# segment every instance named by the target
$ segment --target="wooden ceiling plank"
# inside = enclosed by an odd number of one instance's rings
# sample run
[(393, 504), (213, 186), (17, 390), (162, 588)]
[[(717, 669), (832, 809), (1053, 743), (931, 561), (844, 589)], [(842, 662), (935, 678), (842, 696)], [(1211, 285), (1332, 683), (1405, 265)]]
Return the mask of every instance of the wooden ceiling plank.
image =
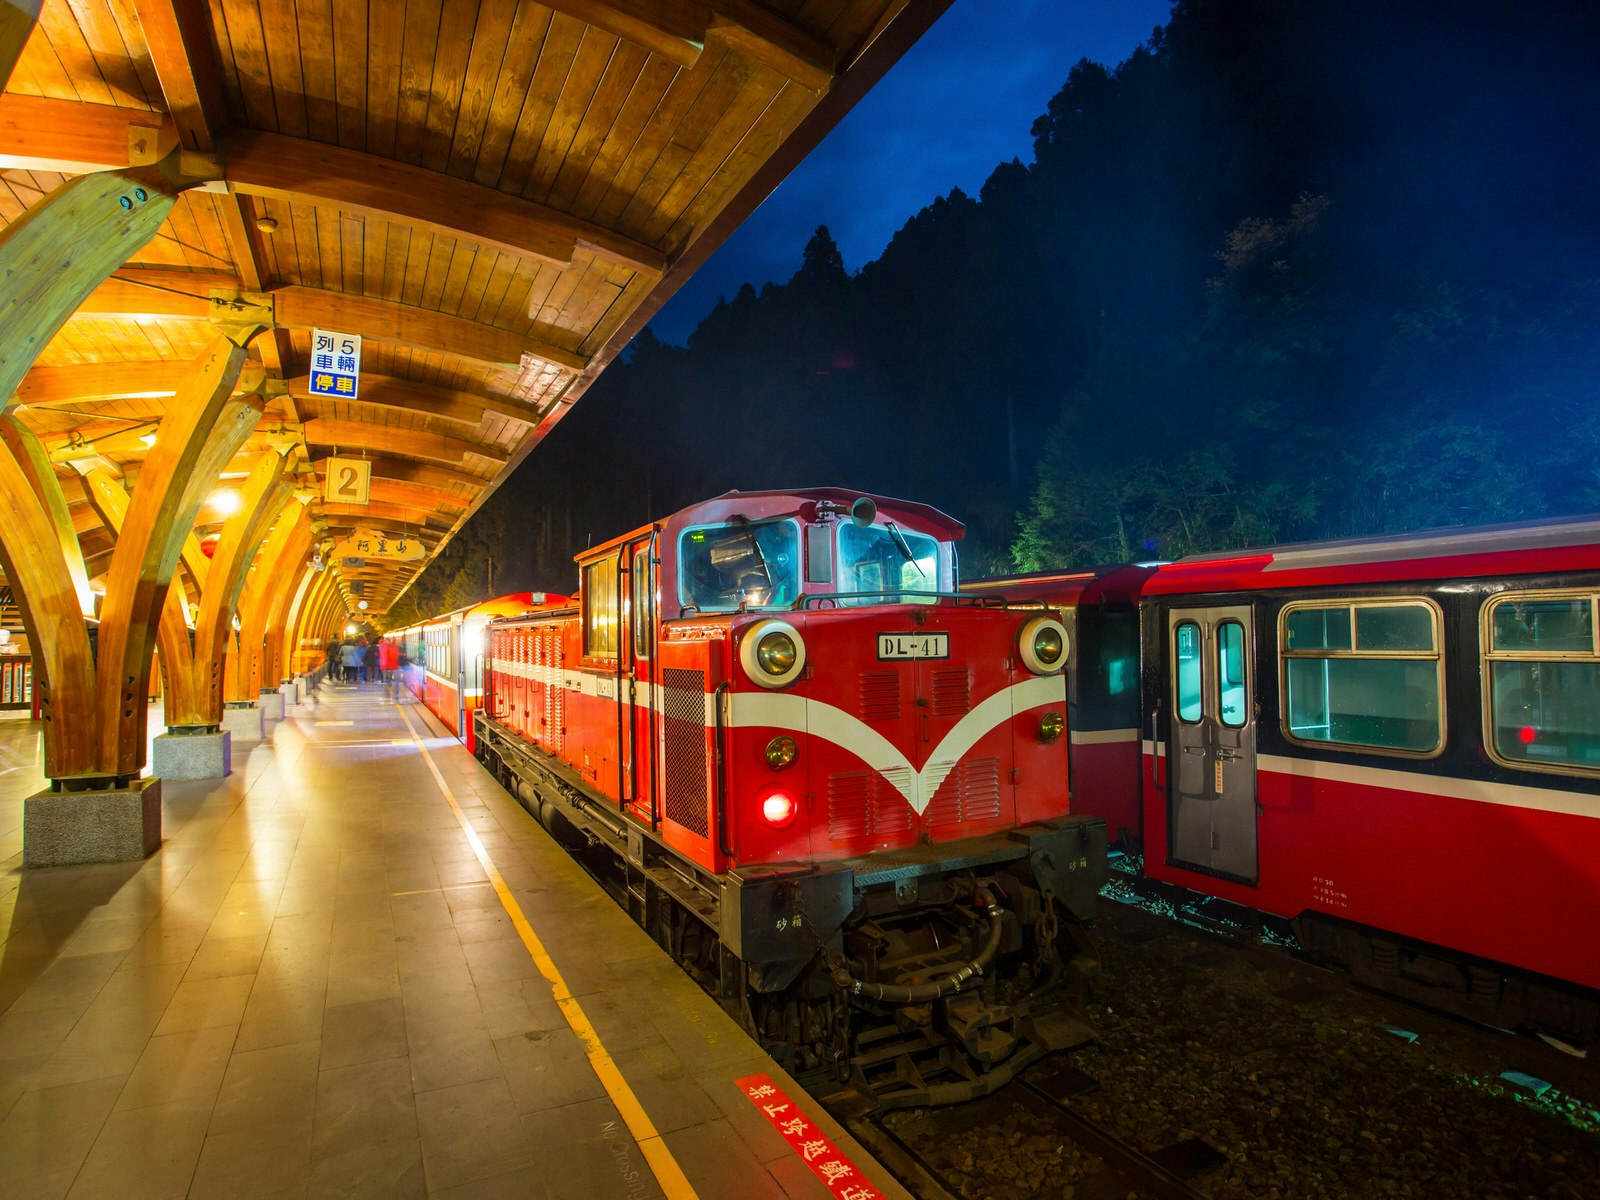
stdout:
[(666, 149), (684, 116), (706, 91), (716, 74), (717, 63), (708, 62), (695, 71), (678, 71), (671, 79), (617, 172), (597, 199), (586, 218), (605, 227), (626, 229), (618, 222), (635, 189)]
[(228, 101), (226, 112), (243, 114), (248, 111), (239, 78), (225, 14), (222, 7), (222, 0), (206, 0), (210, 16), (210, 26), (217, 52), (217, 64), (222, 86)]
[[(413, 484), (461, 495), (465, 492), (475, 495), (481, 487), (481, 481), (449, 467), (415, 461), (390, 455), (368, 453), (364, 456), (372, 465), (374, 482), (385, 480)], [(314, 470), (325, 475), (327, 453), (317, 455), (312, 464)]]
[(464, 126), (477, 119), (476, 112), (487, 113), (487, 100), (480, 77), (485, 63), (492, 58), (497, 66), (505, 45), (504, 33), (511, 25), (511, 9), (503, 9), (494, 25), (485, 27), (484, 35), (492, 44), (481, 48), (469, 30), (501, 7), (492, 0), (444, 0), (440, 27), (450, 35), (442, 38), (434, 65), (434, 81), (428, 102), (420, 156), (416, 161), (425, 168), (442, 174), (449, 166), (452, 140)]
[(444, 310), (443, 296), (457, 244), (456, 239), (437, 234), (431, 241), (429, 257), (419, 301), (421, 307)]
[[(355, 403), (368, 403), (395, 409), (402, 409), (476, 426), (486, 413), (532, 425), (538, 419), (535, 410), (516, 401), (452, 389), (398, 377), (363, 373), (360, 394)], [(291, 393), (297, 396), (308, 393), (309, 376), (298, 376), (288, 381)]]
[[(556, 16), (545, 6), (522, 4), (519, 8), (507, 50), (495, 85), (488, 118), (474, 158), (463, 165), (470, 167), (472, 179), (483, 186), (497, 187), (507, 154), (545, 39)], [(456, 174), (456, 160), (453, 155), (451, 173)]]
[(389, 160), (394, 154), (403, 50), (404, 22), (395, 18), (393, 7), (369, 9), (366, 29), (367, 43), (367, 93), (364, 107), (366, 114), (366, 151)]
[(169, 289), (131, 282), (112, 276), (93, 290), (76, 309), (74, 316), (124, 317), (133, 318), (168, 317), (179, 319), (206, 320), (210, 309), (209, 300)]
[(107, 6), (87, 0), (67, 0), (67, 4), (46, 7), (64, 7), (70, 11), (94, 70), (110, 91), (113, 103), (129, 103), (148, 107), (151, 101), (132, 66), (127, 48)]
[(41, 4), (36, 0), (19, 0), (12, 7), (17, 11), (6, 15), (7, 22), (15, 22), (15, 27), (0, 35), (0, 43), (9, 48), (0, 52), (0, 88), (24, 89), (44, 95), (76, 96), (76, 92), (49, 41), (48, 35), (34, 36), (35, 31), (43, 27), (39, 23)]
[(321, 289), (328, 286), (323, 273), (323, 264), (319, 252), (318, 222), (319, 210), (313, 205), (306, 203), (290, 203), (290, 224), (286, 227), (281, 225), (273, 235), (275, 240), (283, 238), (286, 232), (292, 236), (296, 269), (292, 278), (300, 284)]
[(553, 134), (552, 119), (565, 82), (580, 71), (584, 76), (598, 77), (598, 70), (593, 63), (580, 61), (580, 51), (589, 31), (584, 23), (558, 11), (552, 22), (512, 137), (496, 188), (523, 196), (536, 157), (544, 150), (547, 136)]
[(423, 299), (428, 270), (434, 243), (439, 235), (430, 230), (412, 230), (401, 288), (401, 299), (403, 303), (424, 308)]
[(440, 38), (441, 0), (407, 0), (404, 6), (404, 31), (400, 62), (398, 103), (396, 117), (396, 134), (392, 157), (407, 163), (420, 162), (429, 101), (434, 89)]
[[(425, 164), (460, 178), (473, 177), (497, 92), (497, 83), (507, 56), (533, 44), (533, 32), (549, 22), (548, 11), (519, 3), (515, 0), (483, 0), (479, 5), (459, 108), (448, 144), (438, 149), (444, 161), (425, 156)], [(503, 37), (499, 31), (509, 29), (509, 35)]]
[(295, 5), (270, 0), (258, 4), (265, 52), (271, 71), (271, 80), (276, 122), (271, 128), (289, 136), (304, 137), (308, 130), (304, 83), (301, 73), (301, 38)]
[(576, 211), (575, 202), (585, 180), (598, 163), (635, 92), (641, 85), (650, 57), (642, 48), (625, 41), (620, 43), (607, 66), (601, 85), (584, 116), (572, 143), (547, 191), (540, 193), (530, 193), (530, 197), (564, 211)]
[(257, 0), (219, 0), (230, 40), (236, 75), (243, 100), (245, 118), (253, 127), (273, 130), (278, 127), (271, 75)]
[(338, 86), (335, 51), (332, 0), (295, 0), (294, 8), (297, 16), (299, 35), (299, 59), (308, 132), (320, 141), (336, 141), (339, 115), (335, 98)]
[[(752, 79), (744, 65), (732, 56), (725, 56), (713, 72), (713, 79), (676, 128), (672, 138), (644, 178), (635, 185), (632, 196), (619, 217), (623, 228), (636, 228), (665, 219), (669, 225), (677, 210), (662, 214), (670, 190), (709, 146), (717, 158), (724, 156), (765, 105), (771, 91), (782, 85), (772, 78)], [(759, 109), (749, 111), (749, 93), (752, 88), (764, 89)]]
[(334, 94), (337, 111), (337, 142), (342, 147), (360, 151), (369, 149), (365, 115), (368, 84), (368, 8), (366, 0), (332, 0), (333, 24), (332, 36), (333, 60), (337, 67)]
[(534, 157), (526, 180), (517, 190), (524, 196), (542, 201), (549, 193), (556, 177), (570, 153), (595, 99), (606, 79), (610, 65), (624, 43), (593, 28), (585, 33), (572, 66), (560, 88), (541, 146)]

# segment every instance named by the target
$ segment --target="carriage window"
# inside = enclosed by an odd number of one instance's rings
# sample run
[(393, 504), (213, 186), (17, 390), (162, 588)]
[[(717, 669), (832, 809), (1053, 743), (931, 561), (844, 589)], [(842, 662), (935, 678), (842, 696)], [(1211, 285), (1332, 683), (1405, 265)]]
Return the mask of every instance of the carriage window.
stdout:
[(1284, 732), (1292, 740), (1415, 755), (1432, 755), (1443, 746), (1443, 699), (1439, 612), (1433, 604), (1419, 599), (1296, 605), (1285, 609), (1282, 617)]
[(1241, 728), (1247, 723), (1246, 702), (1246, 655), (1244, 626), (1236, 621), (1227, 621), (1218, 626), (1218, 681), (1221, 723), (1231, 728)]
[(618, 574), (618, 560), (614, 556), (583, 567), (583, 615), (584, 655), (591, 657), (616, 658), (619, 649)]
[(1199, 626), (1192, 622), (1184, 622), (1175, 627), (1175, 663), (1177, 714), (1181, 721), (1194, 722), (1200, 720), (1202, 705), (1201, 694), (1202, 680), (1201, 636)]
[(790, 608), (799, 596), (799, 542), (796, 524), (789, 520), (756, 523), (740, 520), (725, 524), (692, 528), (681, 534), (678, 547), (680, 604), (703, 611), (735, 611), (741, 608)]
[(1502, 595), (1488, 602), (1486, 623), (1488, 638), (1486, 717), (1494, 757), (1513, 766), (1565, 772), (1600, 772), (1600, 647), (1596, 643), (1594, 613), (1600, 598), (1590, 594)]
[(907, 603), (936, 603), (939, 588), (938, 559), (939, 543), (933, 538), (905, 531), (892, 523), (861, 527), (852, 522), (842, 522), (839, 527), (839, 565), (838, 592), (859, 597), (842, 603), (856, 605)]

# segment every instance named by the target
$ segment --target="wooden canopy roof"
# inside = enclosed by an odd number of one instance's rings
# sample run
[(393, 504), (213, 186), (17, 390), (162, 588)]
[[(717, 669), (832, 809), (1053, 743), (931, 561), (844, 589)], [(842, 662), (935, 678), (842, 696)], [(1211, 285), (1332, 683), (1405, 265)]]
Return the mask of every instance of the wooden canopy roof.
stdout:
[[(222, 475), (243, 482), (263, 455), (287, 452), (324, 552), (361, 527), (419, 540), (431, 557), (528, 453), (663, 302), (950, 2), (946, 0), (236, 0), (46, 0), (0, 98), (0, 220), (11, 225), (74, 174), (162, 161), (175, 151), (190, 180), (155, 237), (91, 294), (42, 351), (9, 403), (66, 480), (96, 468), (134, 490), (150, 439), (186, 373), (225, 319), (267, 324), (249, 348), (266, 376), (267, 412)], [(308, 387), (313, 327), (358, 334), (365, 340), (358, 399), (315, 398)], [(372, 613), (384, 613), (428, 560), (343, 569), (342, 589), (359, 580)], [(366, 505), (330, 503), (323, 494), (328, 458), (366, 458), (373, 480)], [(92, 507), (66, 489), (91, 576), (115, 540)], [(201, 508), (201, 534), (224, 519)], [(30, 0), (0, 0), (10, 15)]]

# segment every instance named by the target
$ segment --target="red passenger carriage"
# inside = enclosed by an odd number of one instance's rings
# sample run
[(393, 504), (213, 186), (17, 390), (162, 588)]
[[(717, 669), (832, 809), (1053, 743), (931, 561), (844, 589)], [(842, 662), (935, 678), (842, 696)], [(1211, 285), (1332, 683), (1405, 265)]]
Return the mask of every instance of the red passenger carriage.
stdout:
[[(1076, 810), (1104, 815), (1127, 846), (1140, 849), (1149, 879), (1285, 920), (1304, 947), (1375, 985), (1500, 1025), (1529, 1027), (1584, 1045), (1600, 1044), (1600, 942), (1587, 929), (1600, 895), (1600, 520), (1581, 520), (1284, 547), (1204, 556), (1087, 579), (1036, 577), (977, 585), (993, 593), (1060, 602), (1077, 634), (1073, 720), (1087, 731), (1114, 728), (1116, 746), (1138, 737), (1139, 772), (1109, 774), (1073, 728), (1072, 792)], [(1110, 694), (1095, 681), (1099, 664), (1138, 658), (1143, 686)], [(1139, 624), (1105, 617), (1138, 604)], [(1091, 623), (1101, 630), (1100, 646), (1085, 650)]]

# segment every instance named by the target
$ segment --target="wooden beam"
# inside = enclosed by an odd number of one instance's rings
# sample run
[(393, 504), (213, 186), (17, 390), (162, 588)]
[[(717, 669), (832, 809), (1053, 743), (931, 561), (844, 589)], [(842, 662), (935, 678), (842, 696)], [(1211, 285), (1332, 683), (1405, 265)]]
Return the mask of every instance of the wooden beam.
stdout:
[(167, 109), (177, 127), (185, 149), (207, 152), (215, 148), (215, 130), (227, 122), (228, 112), (219, 70), (212, 47), (212, 33), (208, 6), (204, 0), (132, 0), (141, 33), (161, 85)]
[(367, 505), (324, 504), (323, 513), (331, 522), (342, 518), (356, 523), (391, 529), (402, 524), (419, 530), (428, 525), (441, 532), (449, 527), (454, 518), (423, 509), (374, 500)]
[(371, 496), (373, 500), (433, 512), (444, 510), (464, 510), (468, 505), (467, 499), (452, 493), (431, 488), (374, 477), (371, 484)]
[(109, 105), (91, 104), (10, 93), (0, 94), (0, 168), (40, 170), (70, 174), (125, 168), (136, 162), (153, 162), (179, 144), (175, 125), (158, 112)]
[(213, 307), (209, 298), (137, 282), (132, 282), (113, 276), (87, 293), (72, 315), (124, 319), (143, 319), (155, 317), (204, 321), (210, 318)]
[(0, 341), (0, 410), (42, 350), (71, 315), (106, 278), (152, 238), (171, 211), (181, 187), (169, 177), (170, 159), (162, 167), (134, 168), (83, 175), (66, 182), (0, 232), (0, 327), (6, 334)]
[(59, 366), (33, 366), (16, 389), (14, 396), (16, 404), (39, 407), (61, 404), (89, 403), (119, 399), (162, 398), (173, 396), (191, 364), (176, 360), (148, 360), (144, 361), (91, 363)]
[[(515, 400), (449, 389), (396, 377), (362, 373), (359, 398), (347, 402), (405, 410), (477, 427), (486, 415), (516, 420), (531, 427), (537, 424), (540, 415), (535, 407)], [(308, 374), (287, 380), (290, 394), (315, 401), (326, 398), (310, 395)]]
[(809, 90), (820, 93), (829, 89), (836, 74), (837, 53), (830, 45), (777, 14), (747, 0), (709, 0), (709, 4), (688, 0), (548, 0), (548, 6), (623, 38), (684, 67), (694, 68), (707, 42), (718, 38), (747, 58), (770, 67)]
[(394, 455), (450, 465), (460, 465), (467, 455), (475, 455), (497, 465), (504, 464), (508, 457), (505, 451), (479, 443), (437, 434), (332, 418), (317, 418), (303, 423), (307, 445), (341, 447), (350, 450), (363, 449), (385, 455)]
[[(465, 484), (477, 490), (487, 486), (487, 481), (477, 476), (405, 459), (368, 453), (366, 457), (372, 465), (374, 482), (385, 479), (449, 491), (455, 484)], [(319, 478), (325, 478), (325, 455), (312, 464), (318, 471)]]
[(200, 506), (221, 469), (260, 418), (260, 397), (235, 398), (233, 386), (246, 362), (246, 351), (237, 341), (219, 336), (195, 367), (163, 421), (159, 438), (146, 460), (109, 570), (98, 645), (99, 714), (96, 765), (104, 772), (121, 776), (137, 774), (143, 763), (147, 707), (144, 703), (155, 635), (166, 593)]
[(571, 266), (575, 248), (581, 245), (604, 260), (659, 278), (667, 267), (666, 255), (654, 247), (546, 206), (492, 188), (389, 158), (273, 133), (237, 128), (227, 138), (225, 177), (233, 191), (292, 202), (303, 201), (415, 226), (518, 256), (565, 267)]
[(357, 331), (373, 340), (477, 360), (504, 369), (518, 369), (525, 354), (575, 372), (584, 370), (587, 360), (571, 351), (483, 323), (401, 303), (300, 286), (289, 286), (272, 290), (276, 323), (281, 327), (304, 329), (320, 327)]

